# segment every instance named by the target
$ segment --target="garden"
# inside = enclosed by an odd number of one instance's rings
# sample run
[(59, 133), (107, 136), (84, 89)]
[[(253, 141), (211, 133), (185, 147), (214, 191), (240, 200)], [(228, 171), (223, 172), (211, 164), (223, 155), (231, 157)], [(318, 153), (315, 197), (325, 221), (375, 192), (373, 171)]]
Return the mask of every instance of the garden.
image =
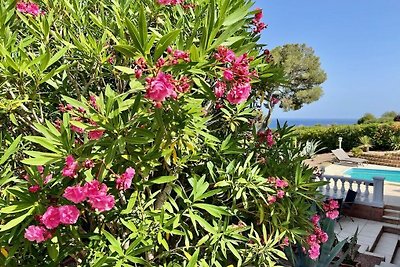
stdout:
[[(274, 131), (265, 126), (262, 105), (275, 105), (278, 101), (265, 85), (285, 79), (271, 62), (269, 51), (259, 42), (260, 32), (266, 28), (262, 10), (256, 8), (251, 0), (209, 0), (193, 1), (171, 0), (61, 0), (23, 1), (5, 0), (0, 4), (0, 266), (304, 266), (329, 266), (347, 241), (337, 242), (333, 232), (334, 220), (338, 215), (338, 203), (332, 200), (324, 202), (324, 198), (317, 190), (323, 183), (313, 181), (313, 170), (302, 162), (309, 157), (304, 153), (305, 145), (295, 141), (296, 135), (292, 127), (283, 124)], [(342, 259), (336, 258), (334, 262), (338, 267)]]

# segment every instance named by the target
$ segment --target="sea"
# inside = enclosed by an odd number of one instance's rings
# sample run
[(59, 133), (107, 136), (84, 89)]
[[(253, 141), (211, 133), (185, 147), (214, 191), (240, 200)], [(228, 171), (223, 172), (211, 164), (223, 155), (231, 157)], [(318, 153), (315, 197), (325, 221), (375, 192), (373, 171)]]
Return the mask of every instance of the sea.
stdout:
[(287, 122), (289, 126), (314, 126), (319, 125), (323, 126), (334, 125), (347, 125), (356, 124), (358, 119), (338, 118), (318, 118), (320, 119), (314, 118), (272, 118), (269, 127), (273, 129), (277, 128), (277, 120), (282, 125), (286, 122)]

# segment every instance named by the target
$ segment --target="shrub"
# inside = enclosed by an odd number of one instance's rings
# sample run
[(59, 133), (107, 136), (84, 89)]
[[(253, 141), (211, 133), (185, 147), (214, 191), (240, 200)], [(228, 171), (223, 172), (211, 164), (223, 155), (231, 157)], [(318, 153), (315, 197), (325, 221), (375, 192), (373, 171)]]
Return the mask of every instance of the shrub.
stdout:
[(325, 151), (329, 151), (338, 147), (338, 138), (343, 137), (342, 148), (347, 151), (351, 150), (353, 147), (357, 147), (360, 143), (359, 139), (363, 136), (367, 136), (372, 139), (372, 144), (375, 150), (391, 150), (391, 145), (390, 138), (394, 135), (398, 135), (400, 132), (398, 125), (389, 123), (387, 124), (376, 124), (354, 125), (327, 126), (309, 127), (300, 127), (295, 129), (299, 140), (304, 142), (312, 139), (321, 141), (322, 145), (327, 148)]
[[(285, 241), (307, 245), (306, 240), (309, 231), (315, 229), (309, 220), (313, 212), (311, 207), (322, 204), (317, 188), (323, 184), (312, 181), (312, 170), (302, 164), (304, 146), (295, 146), (292, 128), (285, 126), (275, 132), (255, 126), (261, 112), (253, 85), (267, 81), (273, 74), (258, 43), (259, 31), (265, 28), (260, 10), (250, 11), (251, 1), (164, 1), (86, 0), (82, 1), (50, 0), (35, 4), (34, 2), (1, 1), (0, 16), (0, 94), (6, 107), (1, 110), (2, 122), (9, 137), (5, 144), (10, 148), (1, 153), (0, 214), (0, 266), (218, 266), (241, 265), (272, 266), (283, 258), (282, 246)], [(24, 134), (21, 149), (16, 151), (21, 138), (18, 133)]]

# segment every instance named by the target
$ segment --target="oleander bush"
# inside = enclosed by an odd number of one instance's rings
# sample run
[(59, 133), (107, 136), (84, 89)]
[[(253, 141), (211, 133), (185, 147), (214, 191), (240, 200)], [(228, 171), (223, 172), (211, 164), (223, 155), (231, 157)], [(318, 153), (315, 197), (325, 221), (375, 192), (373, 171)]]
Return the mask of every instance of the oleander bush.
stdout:
[(393, 146), (392, 136), (400, 136), (400, 128), (398, 123), (389, 123), (385, 124), (377, 123), (373, 124), (351, 125), (323, 126), (305, 127), (296, 128), (295, 132), (299, 141), (305, 142), (308, 140), (317, 140), (321, 141), (323, 147), (327, 148), (323, 151), (329, 151), (338, 147), (338, 138), (343, 137), (342, 147), (344, 150), (349, 151), (353, 148), (361, 145), (360, 140), (363, 136), (367, 136), (372, 140), (373, 150), (385, 151), (386, 150), (391, 150)]
[(317, 189), (323, 183), (313, 182), (311, 169), (304, 165), (304, 145), (297, 145), (292, 127), (285, 125), (274, 131), (260, 128), (263, 85), (278, 73), (268, 64), (262, 45), (258, 44), (259, 32), (265, 28), (261, 10), (253, 9), (253, 1), (213, 0), (192, 1), (168, 0), (47, 0), (35, 2), (6, 0), (0, 3), (0, 249), (0, 266), (276, 266), (285, 261), (283, 246), (300, 243), (315, 261), (319, 256), (320, 244), (328, 241), (323, 231), (317, 230), (321, 238), (315, 240), (310, 236), (319, 224), (309, 220), (322, 201)]

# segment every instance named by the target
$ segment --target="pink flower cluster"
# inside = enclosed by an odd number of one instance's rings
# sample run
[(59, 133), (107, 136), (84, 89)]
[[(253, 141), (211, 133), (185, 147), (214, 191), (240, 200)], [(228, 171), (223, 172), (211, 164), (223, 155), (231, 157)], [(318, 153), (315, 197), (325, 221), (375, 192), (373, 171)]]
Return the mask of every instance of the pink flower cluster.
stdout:
[(66, 205), (62, 206), (56, 207), (51, 206), (47, 208), (46, 212), (39, 218), (39, 222), (45, 226), (36, 226), (32, 225), (28, 227), (25, 231), (24, 237), (30, 241), (35, 241), (38, 243), (42, 242), (52, 237), (52, 234), (46, 229), (53, 229), (57, 228), (60, 224), (67, 225), (71, 225), (76, 223), (79, 217), (80, 213), (78, 209), (73, 205)]
[(263, 11), (261, 9), (257, 8), (257, 13), (255, 15), (254, 20), (253, 18), (252, 23), (255, 27), (256, 28), (252, 31), (255, 33), (261, 33), (261, 31), (265, 29), (268, 26), (265, 23), (261, 22), (261, 20), (263, 17)]
[(52, 237), (52, 234), (43, 226), (38, 226), (30, 225), (25, 231), (24, 237), (28, 240), (34, 242), (32, 241), (36, 241), (38, 243), (44, 242)]
[(129, 167), (130, 168), (127, 168), (125, 172), (116, 179), (116, 187), (118, 190), (122, 190), (124, 191), (130, 188), (132, 183), (132, 180), (135, 174), (135, 170), (133, 168)]
[(88, 182), (83, 186), (78, 185), (67, 187), (64, 192), (63, 197), (72, 202), (76, 204), (80, 203), (86, 200), (88, 201), (92, 208), (100, 212), (107, 211), (111, 210), (115, 204), (115, 199), (113, 195), (107, 193), (108, 189), (105, 184), (101, 183), (97, 180), (93, 180), (90, 182)]
[(68, 155), (65, 160), (65, 165), (62, 171), (62, 175), (66, 177), (75, 178), (77, 177), (77, 172), (79, 168), (78, 163), (74, 158), (72, 155)]
[(283, 189), (289, 186), (288, 182), (282, 179), (274, 177), (270, 177), (266, 180), (271, 184), (274, 184), (276, 189), (277, 189), (276, 195), (269, 195), (267, 199), (269, 205), (270, 205), (276, 202), (278, 198), (279, 199), (283, 199), (286, 194), (286, 193)]
[(24, 14), (28, 14), (34, 16), (34, 17), (40, 15), (45, 13), (40, 9), (39, 5), (35, 3), (30, 1), (28, 2), (23, 1), (19, 1), (16, 5), (16, 7), (17, 11)]
[(259, 131), (257, 134), (259, 143), (266, 143), (268, 147), (272, 147), (275, 143), (274, 136), (272, 130), (268, 129), (265, 131)]
[(174, 5), (181, 4), (184, 2), (181, 0), (157, 0), (158, 4), (163, 5)]
[(323, 204), (323, 208), (326, 213), (326, 217), (333, 220), (337, 218), (339, 215), (339, 210), (338, 212), (339, 205), (338, 201), (331, 199), (327, 201), (329, 202)]
[(217, 81), (215, 85), (214, 91), (216, 98), (222, 98), (224, 95), (227, 88), (231, 88), (230, 89), (226, 96), (227, 100), (232, 104), (239, 104), (247, 100), (250, 95), (251, 91), (251, 87), (250, 82), (252, 76), (257, 76), (256, 72), (250, 72), (250, 64), (251, 58), (248, 58), (247, 53), (237, 57), (233, 51), (225, 47), (222, 46), (217, 49), (217, 51), (214, 56), (217, 61), (221, 63), (226, 65), (223, 71), (223, 81)]
[(308, 253), (310, 258), (314, 260), (318, 258), (320, 254), (320, 244), (326, 243), (327, 242), (329, 237), (328, 237), (327, 233), (322, 230), (318, 225), (320, 218), (317, 214), (316, 214), (312, 216), (311, 220), (314, 226), (314, 229), (312, 234), (308, 236), (307, 241), (309, 248)]
[(160, 71), (156, 77), (146, 78), (146, 93), (145, 97), (154, 101), (155, 101), (157, 106), (161, 106), (161, 103), (167, 99), (165, 98), (170, 98), (177, 99), (177, 92), (185, 93), (189, 90), (190, 86), (189, 78), (182, 76), (179, 80), (175, 80), (171, 75)]

